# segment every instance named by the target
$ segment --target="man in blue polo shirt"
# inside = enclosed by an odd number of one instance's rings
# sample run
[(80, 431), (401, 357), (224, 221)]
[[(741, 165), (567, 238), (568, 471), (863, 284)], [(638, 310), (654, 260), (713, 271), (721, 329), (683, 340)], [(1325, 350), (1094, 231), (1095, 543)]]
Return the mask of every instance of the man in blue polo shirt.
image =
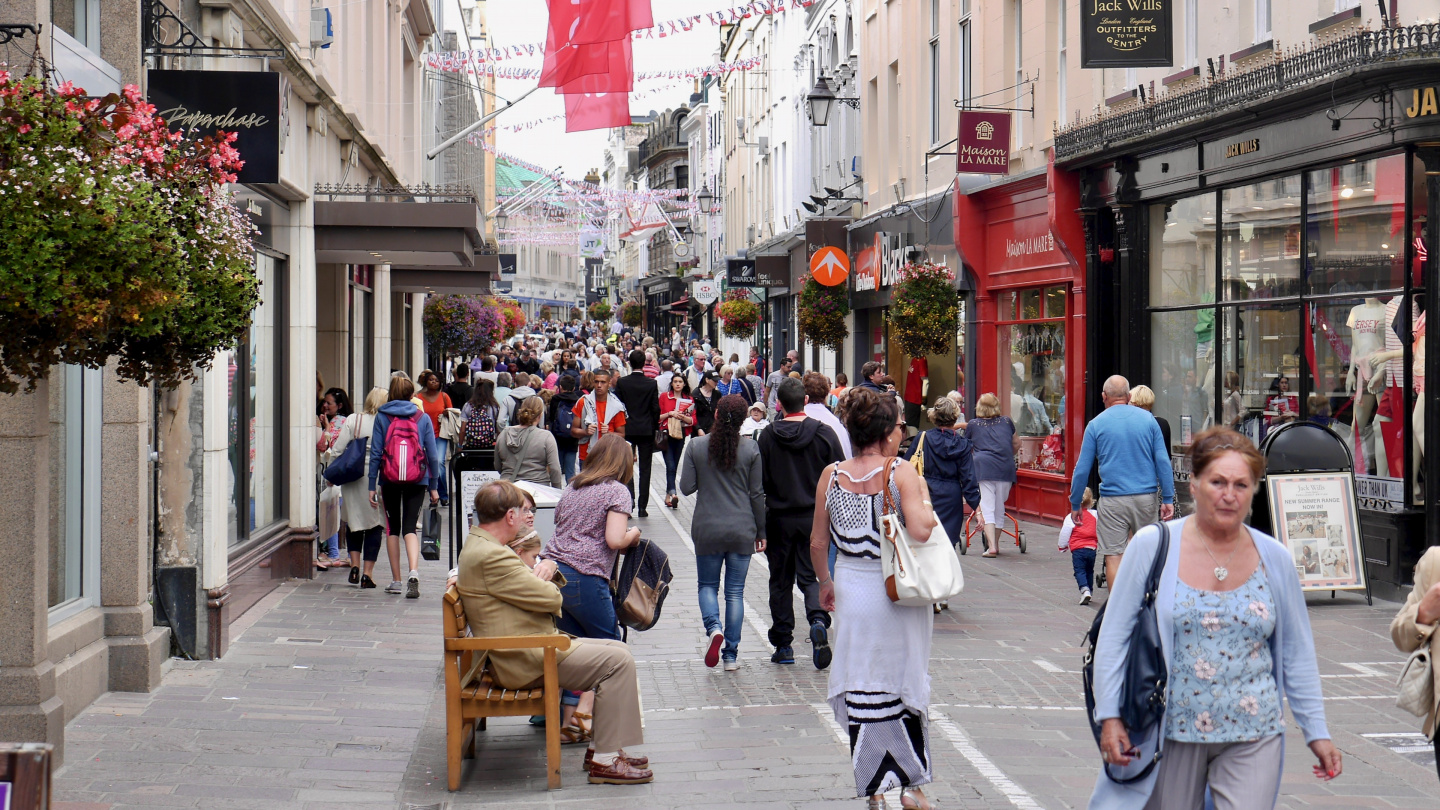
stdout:
[[(1138, 530), (1157, 518), (1168, 520), (1174, 515), (1174, 483), (1170, 458), (1157, 422), (1150, 412), (1130, 404), (1130, 385), (1124, 376), (1115, 375), (1106, 380), (1101, 391), (1105, 409), (1087, 425), (1073, 475), (1070, 502), (1074, 523), (1082, 523), (1081, 500), (1093, 467), (1097, 463), (1101, 480), (1097, 524), (1098, 552), (1103, 555), (1107, 582), (1113, 583), (1128, 542)], [(1160, 504), (1155, 503), (1157, 489), (1160, 493)]]

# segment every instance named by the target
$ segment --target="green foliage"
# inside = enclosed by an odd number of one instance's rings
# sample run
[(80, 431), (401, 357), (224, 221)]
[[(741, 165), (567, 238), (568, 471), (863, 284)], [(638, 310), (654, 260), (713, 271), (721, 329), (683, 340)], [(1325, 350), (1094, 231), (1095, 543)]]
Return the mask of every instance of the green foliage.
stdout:
[(822, 346), (838, 351), (849, 332), (844, 320), (850, 312), (847, 285), (825, 286), (812, 277), (807, 279), (800, 294), (798, 318), (800, 327), (807, 339)]
[(760, 306), (753, 301), (744, 289), (733, 289), (726, 292), (724, 300), (715, 311), (722, 324), (725, 335), (745, 341), (754, 335), (760, 316)]
[(887, 315), (891, 325), (891, 338), (908, 357), (922, 357), (951, 352), (955, 335), (959, 304), (958, 294), (954, 287), (954, 275), (950, 268), (927, 261), (916, 264), (908, 264), (899, 270), (899, 280), (892, 292), (892, 303)]
[(224, 185), (242, 165), (230, 134), (187, 141), (170, 132), (133, 86), (101, 99), (88, 99), (68, 82), (52, 89), (35, 77), (15, 79), (0, 69), (0, 393), (31, 389), (56, 364), (78, 364), (96, 368), (115, 358), (120, 377), (144, 384), (153, 379), (168, 384), (190, 377), (246, 331), (259, 298), (249, 219), (234, 207)]
[(644, 311), (643, 307), (639, 302), (633, 301), (626, 301), (621, 306), (621, 314), (620, 316), (622, 323), (633, 328), (642, 326), (644, 319)]
[(612, 316), (612, 309), (609, 303), (605, 301), (600, 301), (590, 305), (588, 309), (589, 319), (599, 321), (606, 321)]

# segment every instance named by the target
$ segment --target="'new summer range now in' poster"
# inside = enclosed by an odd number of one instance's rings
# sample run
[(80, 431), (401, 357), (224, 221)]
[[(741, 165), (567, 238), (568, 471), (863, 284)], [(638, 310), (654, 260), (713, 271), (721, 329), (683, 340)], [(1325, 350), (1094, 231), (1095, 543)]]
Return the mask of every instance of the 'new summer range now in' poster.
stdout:
[(1272, 519), (1276, 535), (1290, 550), (1297, 574), (1304, 590), (1364, 589), (1365, 585), (1359, 543), (1353, 481), (1348, 473), (1269, 475), (1267, 481)]

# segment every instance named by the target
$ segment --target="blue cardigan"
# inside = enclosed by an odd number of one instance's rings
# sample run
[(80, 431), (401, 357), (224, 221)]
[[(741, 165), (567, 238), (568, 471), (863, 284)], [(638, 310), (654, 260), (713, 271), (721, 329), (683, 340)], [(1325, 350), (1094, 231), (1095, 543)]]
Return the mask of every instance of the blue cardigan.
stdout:
[[(1277, 622), (1269, 642), (1279, 696), (1288, 701), (1291, 712), (1304, 733), (1307, 743), (1330, 738), (1326, 725), (1313, 638), (1304, 599), (1289, 550), (1276, 539), (1252, 528), (1251, 532), (1276, 601)], [(1147, 526), (1134, 536), (1123, 559), (1110, 595), (1095, 654), (1096, 720), (1118, 717), (1123, 671), (1146, 580), (1159, 543), (1159, 530)], [(1162, 571), (1156, 609), (1164, 656), (1169, 667), (1173, 637), (1173, 614), (1182, 533), (1186, 518), (1169, 522), (1171, 537), (1166, 563)], [(1090, 810), (1142, 810), (1155, 786), (1158, 767), (1144, 779), (1130, 784), (1118, 784), (1101, 771), (1089, 805)], [(1155, 740), (1142, 741), (1132, 734), (1131, 743), (1145, 751), (1153, 750)], [(1163, 719), (1151, 735), (1163, 738)]]
[[(382, 406), (376, 418), (369, 445), (370, 463), (368, 469), (368, 485), (370, 491), (376, 491), (382, 467), (382, 457), (389, 425), (394, 418), (412, 418), (420, 410), (410, 401), (393, 401)], [(443, 473), (444, 460), (440, 457), (434, 434), (432, 420), (422, 412), (416, 424), (426, 457), (426, 477), (423, 482), (428, 489), (437, 489)]]

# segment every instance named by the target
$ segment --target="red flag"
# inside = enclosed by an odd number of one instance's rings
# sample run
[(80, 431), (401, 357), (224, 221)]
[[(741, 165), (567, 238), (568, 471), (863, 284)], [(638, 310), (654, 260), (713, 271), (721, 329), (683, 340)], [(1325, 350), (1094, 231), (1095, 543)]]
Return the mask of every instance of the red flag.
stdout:
[(632, 92), (634, 83), (633, 58), (631, 42), (628, 37), (621, 40), (603, 44), (603, 46), (581, 46), (585, 47), (606, 47), (608, 51), (607, 68), (605, 72), (595, 73), (579, 77), (558, 87), (557, 92), (562, 94), (591, 93)]
[(650, 0), (548, 0), (550, 11), (549, 27), (557, 36), (556, 43), (580, 45), (609, 42), (628, 37), (632, 31), (653, 26), (653, 17)]
[(543, 87), (558, 87), (583, 76), (608, 72), (610, 68), (610, 51), (608, 43), (576, 45), (569, 42), (570, 26), (579, 21), (574, 19), (558, 32), (554, 24), (557, 20), (552, 16), (552, 25), (548, 28), (545, 50), (545, 55), (538, 86)]
[(566, 132), (571, 132), (627, 126), (631, 124), (628, 93), (598, 93), (568, 94), (564, 96), (566, 109)]

